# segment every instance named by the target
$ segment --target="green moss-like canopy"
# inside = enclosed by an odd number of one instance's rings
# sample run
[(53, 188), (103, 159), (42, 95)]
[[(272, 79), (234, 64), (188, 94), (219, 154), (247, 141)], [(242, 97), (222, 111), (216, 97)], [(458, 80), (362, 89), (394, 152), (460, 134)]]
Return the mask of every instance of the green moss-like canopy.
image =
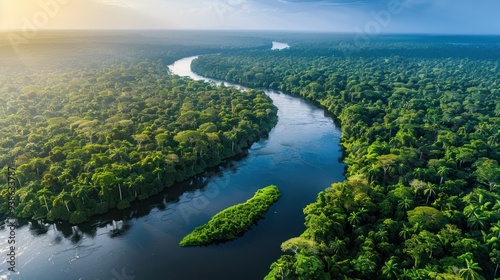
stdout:
[(279, 199), (281, 194), (279, 190), (276, 186), (272, 185), (258, 190), (255, 195), (244, 203), (238, 204), (225, 209), (213, 216), (209, 222), (196, 228), (181, 240), (180, 246), (192, 246), (207, 245), (216, 242), (232, 240), (240, 236), (254, 224), (258, 220), (264, 217), (270, 206)]

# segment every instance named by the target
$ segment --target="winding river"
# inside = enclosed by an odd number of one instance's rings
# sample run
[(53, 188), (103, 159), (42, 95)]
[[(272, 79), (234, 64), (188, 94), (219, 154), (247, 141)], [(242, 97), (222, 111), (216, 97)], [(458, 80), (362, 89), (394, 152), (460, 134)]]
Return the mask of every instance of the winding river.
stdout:
[[(343, 164), (338, 161), (341, 156), (339, 144), (340, 131), (322, 109), (318, 109), (304, 100), (271, 90), (265, 90), (279, 109), (279, 121), (268, 137), (252, 145), (247, 156), (218, 168), (214, 168), (199, 177), (175, 186), (160, 194), (144, 201), (133, 203), (132, 207), (124, 211), (115, 210), (80, 226), (72, 226), (66, 223), (46, 224), (21, 220), (16, 232), (17, 258), (16, 268), (18, 272), (10, 275), (8, 279), (107, 279), (121, 280), (160, 279), (184, 280), (201, 279), (262, 279), (268, 271), (270, 264), (280, 256), (280, 244), (287, 239), (298, 235), (305, 229), (302, 208), (315, 200), (318, 193), (334, 182), (343, 180)], [(250, 198), (256, 190), (271, 184), (277, 185), (283, 194), (280, 200), (272, 206), (266, 217), (243, 236), (230, 242), (206, 247), (180, 248), (177, 243), (195, 227), (207, 221), (212, 215), (225, 208)], [(172, 73), (212, 82), (220, 82), (197, 75), (189, 69), (194, 56), (179, 60), (169, 67)], [(7, 230), (4, 226), (0, 231), (0, 245), (2, 257), (7, 255)], [(0, 266), (0, 275), (8, 274), (6, 261), (3, 257)]]

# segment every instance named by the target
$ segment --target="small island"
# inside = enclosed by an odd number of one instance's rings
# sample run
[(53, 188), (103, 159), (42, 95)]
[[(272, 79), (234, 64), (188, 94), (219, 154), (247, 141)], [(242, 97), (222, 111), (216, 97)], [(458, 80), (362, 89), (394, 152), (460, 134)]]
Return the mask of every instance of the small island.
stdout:
[(281, 194), (278, 188), (271, 184), (270, 186), (257, 190), (253, 197), (243, 203), (228, 207), (215, 215), (204, 225), (197, 227), (180, 241), (180, 246), (195, 246), (208, 245), (217, 242), (229, 241), (241, 235), (252, 226), (255, 222), (264, 217), (270, 206), (279, 199)]

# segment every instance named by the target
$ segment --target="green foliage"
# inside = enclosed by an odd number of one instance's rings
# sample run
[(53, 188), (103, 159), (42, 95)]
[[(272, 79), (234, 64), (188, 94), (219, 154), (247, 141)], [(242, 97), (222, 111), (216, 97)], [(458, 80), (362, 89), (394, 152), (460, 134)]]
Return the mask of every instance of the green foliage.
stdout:
[(264, 217), (270, 206), (279, 199), (280, 195), (279, 189), (276, 186), (272, 185), (258, 190), (253, 197), (243, 203), (232, 206), (225, 209), (215, 215), (205, 224), (196, 228), (179, 242), (180, 246), (194, 246), (207, 245), (216, 242), (228, 241), (236, 238), (240, 236), (260, 219)]
[[(282, 244), (283, 248), (299, 253), (311, 243), (318, 244), (316, 257), (325, 264), (324, 270), (333, 279), (367, 279), (382, 275), (380, 279), (457, 279), (459, 272), (470, 279), (480, 276), (490, 280), (499, 276), (497, 253), (499, 232), (496, 225), (500, 217), (499, 191), (500, 133), (499, 89), (500, 71), (496, 71), (500, 60), (500, 45), (491, 43), (488, 38), (420, 37), (373, 37), (367, 46), (357, 46), (349, 35), (311, 35), (306, 39), (291, 35), (282, 35), (293, 47), (280, 51), (258, 51), (202, 56), (192, 62), (193, 69), (202, 75), (223, 79), (253, 87), (268, 87), (305, 98), (327, 109), (342, 126), (341, 143), (344, 149), (347, 181), (336, 184), (319, 194), (317, 201), (304, 208), (306, 230), (301, 236), (309, 241), (292, 239)], [(270, 279), (295, 279), (299, 277), (293, 268), (298, 265), (294, 255), (292, 260), (281, 258), (271, 266)], [(458, 258), (465, 253), (472, 253), (472, 263), (466, 263)], [(468, 44), (447, 44), (451, 39)]]
[(442, 228), (446, 224), (446, 220), (442, 212), (432, 207), (423, 206), (419, 206), (414, 209), (407, 212), (409, 221), (412, 225), (421, 227), (423, 229), (427, 230), (436, 231)]
[[(173, 184), (187, 179), (238, 154), (261, 136), (267, 134), (277, 121), (277, 109), (263, 92), (251, 90), (244, 92), (234, 89), (179, 77), (168, 74), (163, 63), (143, 58), (139, 63), (128, 63), (124, 60), (119, 64), (106, 60), (96, 66), (70, 69), (66, 73), (55, 69), (31, 73), (29, 82), (11, 73), (0, 78), (0, 101), (8, 100), (12, 106), (3, 108), (2, 126), (0, 133), (1, 139), (11, 139), (11, 142), (0, 143), (0, 166), (17, 166), (19, 204), (16, 210), (19, 217), (36, 218), (46, 216), (51, 220), (68, 220), (72, 223), (83, 222), (93, 215), (103, 213), (112, 208), (126, 209), (134, 199), (144, 199)], [(0, 178), (0, 190), (7, 190), (5, 178)], [(242, 111), (252, 112), (256, 117), (247, 117)], [(7, 212), (4, 206), (2, 214)]]
[(296, 237), (288, 240), (282, 243), (281, 248), (283, 252), (289, 251), (289, 250), (295, 253), (301, 252), (301, 253), (309, 255), (313, 255), (317, 253), (318, 249), (318, 245), (313, 241), (300, 237)]
[(328, 279), (324, 275), (323, 271), (324, 267), (323, 263), (315, 256), (306, 256), (299, 253), (296, 257), (296, 261), (294, 265), (295, 267), (295, 272), (298, 276), (298, 279), (304, 280), (309, 279)]

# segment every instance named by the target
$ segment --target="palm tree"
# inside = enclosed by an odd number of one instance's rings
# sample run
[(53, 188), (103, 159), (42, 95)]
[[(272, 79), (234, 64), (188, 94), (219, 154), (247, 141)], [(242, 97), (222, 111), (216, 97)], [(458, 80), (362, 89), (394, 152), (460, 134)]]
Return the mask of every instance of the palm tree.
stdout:
[(347, 218), (349, 223), (354, 227), (356, 227), (361, 221), (360, 212), (352, 211), (354, 212), (351, 212), (348, 218)]
[(137, 185), (142, 192), (140, 193), (143, 193), (144, 188), (144, 184), (142, 184), (146, 181), (145, 180), (144, 176), (142, 174), (138, 176), (137, 176), (134, 181), (134, 185)]
[(131, 195), (135, 193), (135, 197), (137, 197), (137, 193), (138, 187), (135, 181), (135, 179), (130, 176), (129, 176), (124, 180), (124, 184), (127, 188), (129, 194)]
[(80, 198), (82, 200), (82, 204), (85, 204), (85, 199), (89, 199), (90, 189), (88, 188), (84, 185), (77, 185), (76, 188), (76, 190), (72, 192), (72, 195), (78, 197), (76, 198)]
[(413, 206), (413, 200), (409, 198), (406, 197), (398, 203), (398, 208), (402, 209), (407, 210)]
[(477, 214), (479, 213), (475, 213), (473, 217), (469, 218), (467, 221), (468, 226), (473, 229), (475, 230), (484, 228), (487, 220), (487, 217), (486, 217), (482, 215), (484, 213)]
[(440, 181), (440, 185), (442, 184), (445, 177), (451, 169), (445, 166), (440, 166), (437, 171), (437, 174), (441, 176)]
[(411, 271), (405, 268), (403, 270), (402, 268), (402, 273), (400, 274), (398, 279), (404, 280), (408, 280), (412, 279)]
[(362, 206), (359, 210), (359, 211), (352, 211), (347, 219), (350, 224), (354, 227), (355, 227), (360, 224), (363, 218), (368, 211), (363, 207)]
[(408, 167), (405, 163), (401, 163), (396, 166), (396, 167), (398, 174), (398, 175), (402, 175), (407, 173), (409, 169)]
[(47, 212), (48, 214), (49, 210), (49, 209), (47, 201), (47, 195), (49, 198), (54, 194), (49, 190), (44, 188), (37, 192), (37, 197), (41, 197), (40, 196), (43, 198), (44, 202)]
[(483, 279), (478, 273), (477, 271), (481, 271), (482, 270), (479, 266), (477, 262), (476, 264), (472, 259), (467, 258), (466, 260), (465, 258), (466, 263), (466, 267), (459, 270), (459, 276), (463, 277), (463, 279), (468, 280), (474, 280)]
[(231, 141), (231, 147), (233, 154), (234, 152), (235, 145), (235, 141), (239, 140), (238, 139), (238, 131), (237, 129), (233, 129), (230, 134), (229, 137), (229, 138)]
[(161, 175), (163, 171), (164, 170), (158, 167), (154, 167), (156, 168), (152, 171), (152, 173), (157, 175), (158, 182), (159, 180), (160, 182), (160, 175)]
[(380, 228), (375, 234), (375, 236), (378, 242), (382, 243), (383, 242), (387, 242), (388, 240), (388, 233), (386, 229), (384, 228)]
[(330, 246), (334, 251), (337, 254), (342, 254), (346, 252), (347, 250), (347, 245), (345, 241), (336, 237), (335, 238), (332, 242), (331, 240)]
[(55, 199), (54, 201), (60, 201), (64, 203), (68, 212), (70, 212), (70, 210), (68, 204), (71, 199), (71, 197), (64, 189)]
[(385, 262), (384, 266), (382, 268), (382, 274), (386, 276), (387, 278), (392, 279), (397, 279), (400, 271), (396, 262), (395, 264), (392, 258), (390, 260)]
[(405, 240), (413, 233), (413, 229), (409, 227), (405, 224), (403, 224), (403, 226), (399, 233), (399, 235), (403, 237)]
[(427, 194), (427, 198), (426, 203), (427, 205), (429, 202), (430, 197), (436, 194), (436, 189), (434, 184), (428, 183), (426, 188), (424, 190), (424, 195)]
[(380, 168), (382, 167), (378, 164), (374, 163), (369, 167), (368, 172), (369, 178), (369, 182), (372, 182), (375, 181), (373, 180), (378, 178), (381, 172)]
[(419, 190), (427, 188), (427, 183), (417, 179), (415, 179), (410, 182), (410, 186), (411, 186), (414, 193), (415, 193), (415, 197), (416, 197)]
[(474, 217), (479, 211), (479, 207), (477, 205), (473, 204), (468, 204), (464, 209), (463, 211), (464, 215), (468, 218)]
[(418, 179), (422, 180), (426, 178), (427, 174), (426, 170), (423, 168), (415, 168), (413, 172), (414, 176)]

